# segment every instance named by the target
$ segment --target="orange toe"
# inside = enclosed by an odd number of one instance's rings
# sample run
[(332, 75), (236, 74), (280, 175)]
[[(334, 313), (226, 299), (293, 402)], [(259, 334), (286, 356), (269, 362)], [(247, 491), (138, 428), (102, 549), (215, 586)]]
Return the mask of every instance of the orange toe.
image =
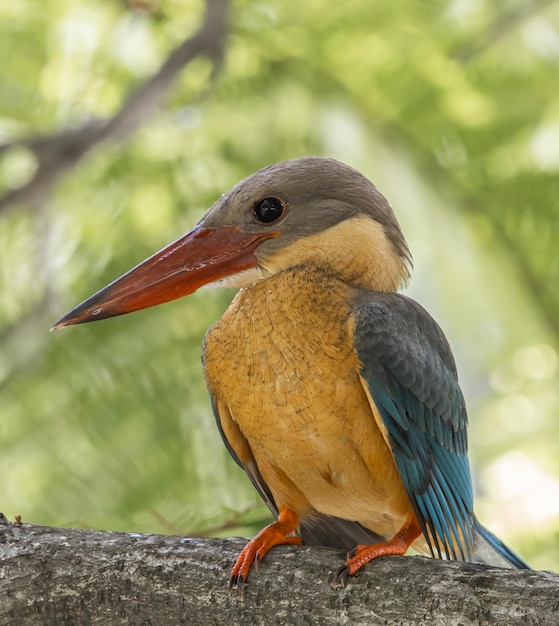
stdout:
[(382, 542), (372, 545), (357, 545), (348, 555), (348, 557), (344, 564), (335, 574), (331, 582), (333, 587), (344, 586), (348, 577), (353, 575), (367, 563), (381, 556), (394, 555), (404, 555), (414, 540), (421, 535), (421, 529), (414, 515), (410, 516), (400, 531), (390, 541)]
[(235, 589), (242, 593), (243, 585), (247, 579), (250, 568), (253, 563), (257, 565), (271, 548), (277, 545), (286, 544), (301, 545), (301, 539), (297, 536), (288, 536), (296, 531), (299, 521), (297, 514), (287, 507), (281, 507), (277, 520), (260, 531), (253, 539), (248, 542), (239, 555), (231, 572), (229, 583), (229, 590)]

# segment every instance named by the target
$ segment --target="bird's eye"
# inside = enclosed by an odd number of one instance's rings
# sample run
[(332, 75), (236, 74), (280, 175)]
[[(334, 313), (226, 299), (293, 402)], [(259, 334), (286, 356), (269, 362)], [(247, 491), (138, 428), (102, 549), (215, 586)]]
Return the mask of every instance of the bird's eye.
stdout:
[(281, 199), (274, 197), (268, 197), (255, 204), (254, 211), (254, 215), (257, 220), (262, 223), (268, 224), (273, 222), (280, 218), (283, 214), (285, 209), (285, 204)]

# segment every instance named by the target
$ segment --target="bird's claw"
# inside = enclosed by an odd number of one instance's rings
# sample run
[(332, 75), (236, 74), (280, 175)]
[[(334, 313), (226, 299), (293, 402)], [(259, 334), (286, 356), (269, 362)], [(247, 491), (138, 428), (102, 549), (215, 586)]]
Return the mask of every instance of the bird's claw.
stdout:
[(350, 574), (349, 568), (345, 564), (339, 568), (334, 574), (330, 580), (330, 584), (332, 588), (336, 589), (340, 587), (345, 587), (346, 581)]
[(362, 546), (360, 545), (356, 545), (354, 548), (347, 552), (346, 559), (346, 561), (348, 561), (356, 556)]
[(242, 598), (243, 590), (252, 565), (256, 571), (260, 563), (269, 550), (274, 546), (284, 544), (301, 545), (301, 539), (297, 536), (292, 536), (298, 526), (298, 516), (288, 508), (281, 508), (277, 520), (259, 532), (253, 539), (248, 542), (239, 555), (232, 570), (228, 585), (229, 591), (237, 591)]
[(244, 586), (246, 582), (246, 578), (241, 574), (236, 575), (231, 575), (229, 579), (228, 586), (228, 590), (230, 594), (236, 591), (238, 595), (242, 600), (244, 591)]

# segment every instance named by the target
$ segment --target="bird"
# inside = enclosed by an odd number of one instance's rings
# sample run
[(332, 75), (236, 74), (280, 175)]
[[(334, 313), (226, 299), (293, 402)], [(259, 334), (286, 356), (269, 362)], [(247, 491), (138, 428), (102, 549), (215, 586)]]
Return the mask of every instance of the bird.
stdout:
[(77, 306), (54, 325), (55, 329), (125, 314), (186, 296), (204, 285), (232, 287), (238, 290), (226, 312), (206, 333), (202, 350), (204, 375), (217, 427), (230, 454), (246, 474), (274, 516), (274, 521), (252, 538), (241, 551), (231, 571), (228, 589), (242, 592), (252, 566), (257, 565), (271, 548), (281, 544), (329, 546), (350, 551), (329, 582), (335, 587), (342, 586), (368, 562), (386, 555), (404, 555), (410, 548), (424, 556), (522, 569), (530, 566), (480, 523), (474, 513), (467, 436), (468, 415), (451, 348), (440, 326), (421, 305), (401, 292), (411, 276), (412, 256), (391, 205), (368, 178), (355, 169), (329, 157), (304, 157), (268, 166), (245, 178), (214, 203), (194, 228)]

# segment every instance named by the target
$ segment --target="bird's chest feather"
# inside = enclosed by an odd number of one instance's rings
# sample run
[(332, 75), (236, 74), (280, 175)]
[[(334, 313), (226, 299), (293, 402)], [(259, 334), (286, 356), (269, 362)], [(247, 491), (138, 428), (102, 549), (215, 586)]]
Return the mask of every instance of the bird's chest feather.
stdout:
[(210, 331), (206, 339), (204, 360), (209, 389), (223, 399), (252, 447), (277, 448), (276, 455), (288, 454), (284, 444), (295, 436), (315, 446), (325, 445), (345, 427), (351, 414), (352, 395), (358, 394), (357, 360), (348, 331), (349, 308), (343, 293), (331, 294), (316, 280), (304, 280), (296, 274), (285, 273), (240, 291), (223, 317)]
[[(340, 515), (364, 499), (355, 497), (357, 492), (370, 494), (367, 507), (378, 508), (374, 504), (392, 496), (385, 494), (386, 472), (399, 481), (389, 449), (373, 418), (370, 405), (359, 381), (359, 363), (354, 349), (350, 323), (349, 288), (342, 283), (328, 282), (319, 275), (301, 275), (294, 271), (277, 275), (240, 292), (222, 318), (207, 334), (204, 351), (205, 373), (210, 393), (226, 406), (250, 446), (261, 472), (278, 500), (282, 500), (282, 488), (288, 493), (287, 480), (319, 511)], [(371, 515), (371, 511), (354, 510), (353, 517)]]

